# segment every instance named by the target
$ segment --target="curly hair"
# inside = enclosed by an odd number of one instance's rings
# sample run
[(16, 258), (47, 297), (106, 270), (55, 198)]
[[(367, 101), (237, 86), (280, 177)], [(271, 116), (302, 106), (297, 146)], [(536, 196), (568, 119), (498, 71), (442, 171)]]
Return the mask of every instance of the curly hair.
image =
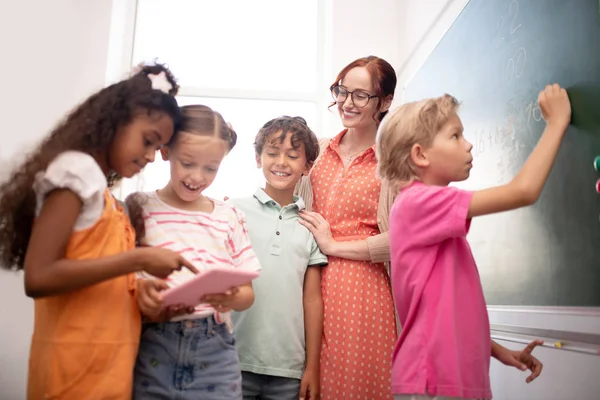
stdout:
[(300, 145), (304, 143), (306, 159), (308, 164), (313, 164), (319, 154), (320, 149), (318, 139), (314, 132), (308, 126), (304, 118), (300, 117), (281, 116), (266, 122), (256, 135), (254, 145), (256, 157), (260, 157), (262, 153), (264, 145), (270, 136), (281, 131), (281, 135), (277, 138), (282, 144), (288, 133), (291, 133), (291, 142), (294, 149), (298, 149)]
[[(46, 169), (49, 164), (57, 155), (68, 150), (75, 150), (91, 154), (106, 153), (114, 139), (118, 128), (127, 125), (140, 113), (160, 112), (169, 116), (173, 121), (176, 133), (179, 127), (181, 119), (180, 111), (175, 97), (179, 88), (174, 77), (166, 66), (159, 64), (139, 66), (133, 76), (104, 88), (88, 98), (72, 110), (50, 133), (0, 187), (0, 267), (7, 269), (22, 269), (35, 217), (36, 198), (33, 189), (33, 184), (37, 173)], [(172, 87), (168, 93), (152, 88), (152, 83), (147, 75), (164, 73)], [(107, 177), (108, 186), (111, 187), (121, 178), (112, 170)]]

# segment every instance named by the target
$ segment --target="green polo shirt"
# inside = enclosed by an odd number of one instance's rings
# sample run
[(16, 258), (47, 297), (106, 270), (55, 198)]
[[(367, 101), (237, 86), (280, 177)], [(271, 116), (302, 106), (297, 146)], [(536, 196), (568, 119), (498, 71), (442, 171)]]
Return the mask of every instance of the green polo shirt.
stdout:
[(299, 218), (298, 211), (305, 207), (302, 198), (294, 197), (295, 203), (282, 207), (273, 200), (261, 188), (252, 197), (239, 199), (230, 199), (229, 202), (245, 214), (248, 232), (253, 249), (258, 257), (262, 268), (260, 276), (253, 281), (255, 300), (251, 308), (242, 312), (234, 312), (232, 316), (238, 352), (242, 370), (259, 374), (300, 379), (304, 371), (305, 361), (305, 348), (303, 294), (304, 276), (309, 266), (321, 266), (327, 264), (327, 258), (320, 250), (312, 234), (298, 222)]

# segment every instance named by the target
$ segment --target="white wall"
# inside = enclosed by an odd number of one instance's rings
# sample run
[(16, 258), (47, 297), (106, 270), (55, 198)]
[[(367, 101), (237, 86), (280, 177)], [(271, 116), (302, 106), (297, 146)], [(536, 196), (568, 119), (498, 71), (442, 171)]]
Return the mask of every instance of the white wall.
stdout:
[(400, 40), (398, 62), (395, 66), (399, 78), (397, 104), (402, 100), (400, 94), (403, 96), (405, 87), (423, 63), (468, 2), (468, 0), (399, 0), (402, 6), (400, 13), (398, 27)]
[[(528, 385), (524, 382), (526, 375), (512, 368), (508, 368), (493, 360), (491, 368), (491, 376), (494, 399), (503, 400), (563, 400), (568, 399), (591, 400), (600, 398), (600, 356), (571, 352), (568, 345), (560, 349), (553, 348), (554, 338), (541, 338), (547, 341), (547, 346), (536, 349), (535, 354), (544, 364), (544, 370), (539, 379)], [(399, 76), (399, 84), (395, 104), (400, 104), (404, 89), (469, 0), (398, 0), (401, 5), (398, 27), (400, 40), (398, 64), (394, 65)], [(600, 333), (600, 312), (596, 310), (490, 307), (490, 323), (523, 326), (534, 328), (591, 333)], [(525, 345), (516, 341), (533, 339), (527, 337), (501, 336), (497, 333), (491, 332), (501, 344), (512, 349), (520, 349)]]
[[(321, 86), (323, 90), (323, 110), (331, 103), (331, 95), (328, 89), (341, 69), (357, 58), (374, 55), (384, 59), (397, 69), (400, 62), (400, 55), (401, 39), (398, 33), (398, 21), (404, 0), (378, 0), (374, 1), (354, 0), (329, 0), (326, 15), (331, 22), (330, 30), (326, 33), (325, 64), (323, 68), (323, 78)], [(343, 128), (336, 111), (333, 107), (331, 112), (325, 112), (322, 126), (325, 131), (319, 135), (328, 136), (336, 135)]]
[[(111, 0), (82, 1), (78, 0), (1, 0), (0, 5), (0, 34), (2, 94), (0, 98), (0, 111), (2, 124), (0, 154), (1, 165), (5, 165), (7, 159), (28, 149), (40, 138), (46, 134), (52, 125), (70, 108), (89, 94), (103, 86), (106, 72)], [(0, 400), (24, 400), (28, 354), (33, 322), (32, 301), (24, 296), (22, 274), (16, 273), (0, 272), (0, 353), (2, 360), (0, 364)], [(0, 175), (7, 173), (5, 168)]]

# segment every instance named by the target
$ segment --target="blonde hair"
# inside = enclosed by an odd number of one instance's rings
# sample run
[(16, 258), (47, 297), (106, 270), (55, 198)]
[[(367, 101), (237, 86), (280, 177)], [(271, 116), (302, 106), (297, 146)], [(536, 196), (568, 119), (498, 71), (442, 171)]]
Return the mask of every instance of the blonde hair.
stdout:
[(417, 168), (412, 161), (411, 152), (414, 145), (419, 144), (428, 148), (436, 135), (447, 121), (451, 114), (457, 112), (459, 105), (458, 101), (452, 96), (446, 94), (440, 97), (431, 98), (416, 102), (407, 103), (391, 112), (382, 122), (377, 132), (376, 145), (376, 153), (378, 161), (377, 175), (379, 179), (388, 181), (392, 185), (399, 189), (418, 179)]

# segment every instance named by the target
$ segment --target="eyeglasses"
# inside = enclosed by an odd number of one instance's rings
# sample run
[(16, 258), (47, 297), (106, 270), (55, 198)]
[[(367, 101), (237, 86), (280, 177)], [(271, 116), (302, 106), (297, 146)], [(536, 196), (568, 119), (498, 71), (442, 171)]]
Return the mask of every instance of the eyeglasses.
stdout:
[(366, 92), (361, 90), (349, 91), (344, 87), (339, 85), (335, 85), (332, 89), (331, 93), (333, 98), (336, 103), (344, 103), (350, 93), (351, 99), (355, 106), (361, 108), (366, 107), (370, 99), (379, 97)]

